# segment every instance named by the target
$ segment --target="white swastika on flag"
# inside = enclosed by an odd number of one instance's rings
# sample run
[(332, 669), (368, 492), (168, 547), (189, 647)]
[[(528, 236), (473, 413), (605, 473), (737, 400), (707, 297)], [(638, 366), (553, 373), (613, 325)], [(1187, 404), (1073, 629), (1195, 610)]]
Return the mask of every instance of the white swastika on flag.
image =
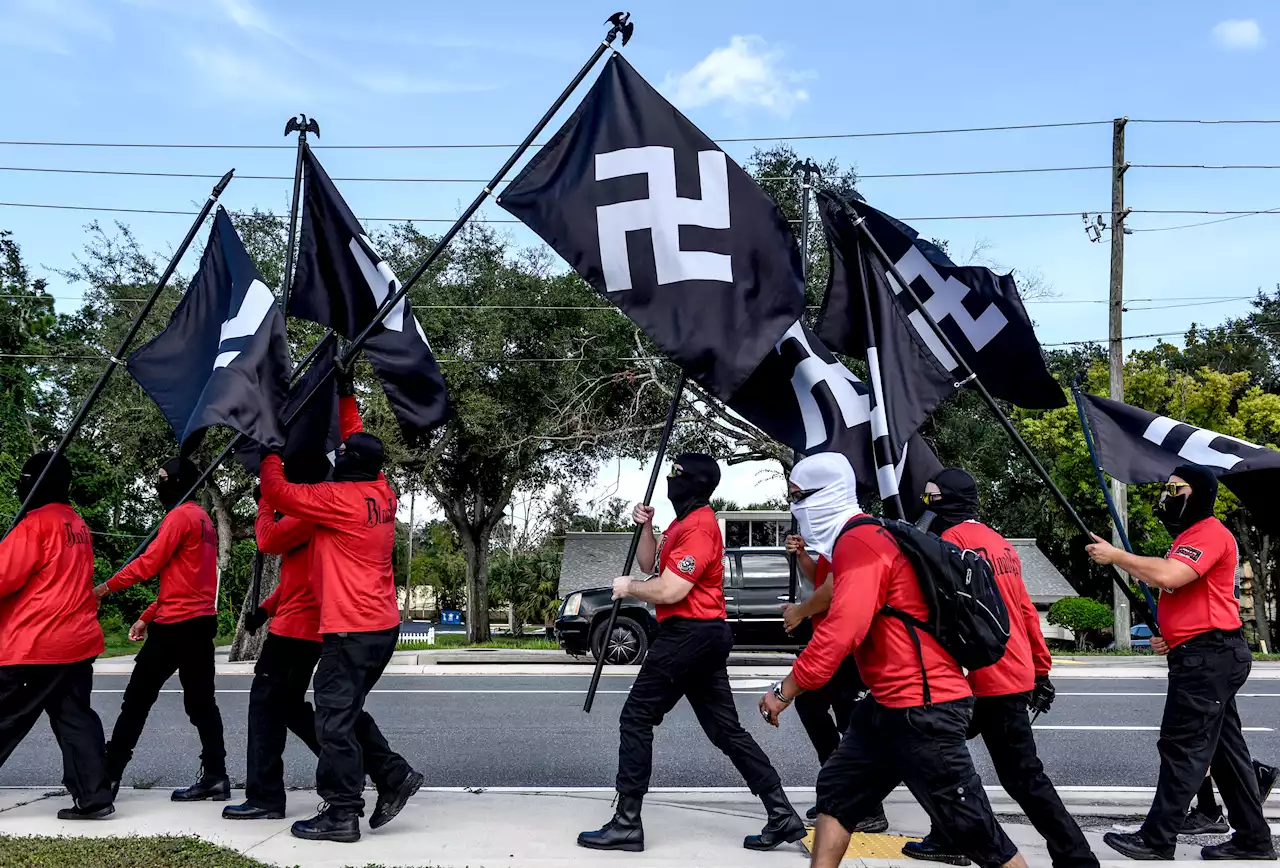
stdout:
[(870, 397), (859, 393), (852, 384), (859, 382), (840, 362), (829, 363), (814, 353), (799, 322), (786, 331), (778, 344), (778, 349), (788, 339), (796, 340), (806, 351), (807, 357), (798, 363), (792, 376), (791, 384), (799, 404), (806, 437), (806, 448), (812, 448), (829, 440), (832, 433), (827, 431), (814, 391), (819, 382), (825, 382), (835, 399), (845, 426), (851, 428), (871, 420)]
[[(254, 335), (269, 313), (275, 297), (262, 281), (254, 279), (248, 288), (237, 313), (223, 323), (220, 332), (220, 347), (228, 341)], [(214, 369), (225, 367), (235, 360), (240, 354), (240, 349), (220, 351), (213, 364)]]
[[(1008, 324), (1008, 320), (992, 302), (977, 318), (972, 317), (963, 305), (963, 300), (972, 289), (953, 277), (943, 278), (918, 248), (912, 245), (896, 264), (903, 277), (910, 282), (921, 276), (931, 289), (932, 295), (923, 305), (935, 321), (940, 322), (948, 316), (960, 328), (974, 351), (980, 351)], [(956, 370), (957, 362), (940, 342), (919, 311), (912, 311), (908, 319), (934, 355), (949, 370)], [(895, 295), (901, 293), (903, 289), (890, 271), (887, 275)]]
[[(1241, 439), (1188, 425), (1194, 429), (1177, 453), (1182, 458), (1193, 464), (1225, 470), (1229, 470), (1245, 459), (1237, 455), (1221, 452), (1212, 447), (1213, 441), (1219, 439), (1230, 441), (1255, 449), (1260, 447)], [(1162, 416), (1157, 416), (1148, 426), (1142, 435), (1145, 439), (1163, 447), (1166, 438), (1175, 427), (1187, 424)]]
[(730, 255), (703, 251), (685, 251), (680, 248), (680, 225), (690, 225), (713, 229), (730, 229), (730, 214), (726, 158), (722, 151), (702, 151), (698, 155), (702, 199), (692, 199), (676, 196), (675, 152), (671, 147), (649, 146), (596, 154), (596, 181), (634, 175), (647, 175), (649, 198), (596, 207), (602, 271), (608, 293), (632, 289), (632, 278), (627, 249), (627, 232), (651, 229), (657, 283), (667, 284), (691, 280), (733, 282)]

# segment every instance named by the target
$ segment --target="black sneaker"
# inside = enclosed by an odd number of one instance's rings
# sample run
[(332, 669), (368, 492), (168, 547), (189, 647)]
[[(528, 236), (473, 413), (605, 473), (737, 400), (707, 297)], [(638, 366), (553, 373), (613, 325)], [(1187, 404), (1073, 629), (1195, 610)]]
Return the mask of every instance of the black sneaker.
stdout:
[(866, 817), (859, 821), (851, 831), (859, 833), (874, 834), (881, 834), (889, 830), (889, 824), (882, 807), (878, 814)]
[(815, 822), (818, 816), (818, 810), (816, 805), (809, 809), (806, 813), (806, 820), (811, 822)]
[(410, 798), (423, 786), (424, 777), (421, 773), (411, 770), (405, 780), (395, 791), (385, 795), (380, 793), (374, 810), (370, 818), (369, 823), (371, 829), (377, 829), (387, 824), (398, 815), (405, 806)]
[(57, 812), (57, 819), (62, 820), (102, 820), (116, 812), (114, 806), (109, 804), (104, 807), (93, 809), (86, 809), (75, 806), (71, 808), (61, 809)]
[(261, 807), (248, 802), (240, 804), (228, 806), (223, 809), (222, 814), (223, 819), (232, 820), (284, 820), (285, 814), (283, 810), (274, 810)]
[(1252, 764), (1258, 783), (1262, 803), (1266, 802), (1280, 774), (1280, 769), (1253, 760)]
[(1207, 846), (1201, 849), (1201, 858), (1210, 861), (1245, 861), (1249, 860), (1262, 861), (1273, 861), (1277, 859), (1277, 855), (1273, 846), (1269, 842), (1263, 850), (1244, 849), (1237, 846), (1233, 839), (1217, 845)]
[(1139, 833), (1127, 833), (1109, 832), (1104, 835), (1103, 840), (1111, 848), (1132, 859), (1148, 861), (1171, 861), (1175, 858), (1172, 848), (1166, 856), (1154, 850)]
[(322, 804), (319, 813), (311, 819), (295, 822), (291, 828), (291, 834), (297, 838), (316, 841), (330, 841), (344, 843), (356, 843), (361, 837), (358, 816), (354, 813), (336, 811), (327, 804)]
[(901, 852), (904, 856), (913, 859), (959, 866), (971, 866), (971, 860), (962, 854), (950, 852), (940, 846), (928, 836), (920, 841), (911, 841), (904, 845)]
[(1192, 809), (1185, 815), (1179, 834), (1188, 836), (1214, 834), (1226, 834), (1230, 832), (1230, 828), (1225, 818), (1220, 812), (1215, 819), (1197, 809)]

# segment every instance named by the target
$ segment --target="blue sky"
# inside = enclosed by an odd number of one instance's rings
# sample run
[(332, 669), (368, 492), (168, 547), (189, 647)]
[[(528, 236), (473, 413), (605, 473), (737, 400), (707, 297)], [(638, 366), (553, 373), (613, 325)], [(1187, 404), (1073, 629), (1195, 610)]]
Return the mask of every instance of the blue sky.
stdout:
[[(0, 115), (0, 140), (284, 145), (283, 122), (299, 110), (318, 117), (326, 145), (509, 143), (518, 141), (595, 45), (614, 6), (591, 2), (461, 3), (228, 0), (0, 0), (0, 76), (9, 83)], [(779, 4), (687, 1), (630, 3), (637, 34), (624, 53), (712, 137), (788, 136), (1136, 118), (1280, 118), (1280, 9), (1263, 2), (1098, 4), (973, 2)], [(1087, 242), (1079, 216), (1035, 219), (914, 221), (923, 234), (948, 239), (958, 259), (979, 244), (988, 262), (1041, 276), (1065, 304), (1029, 304), (1043, 343), (1104, 337), (1107, 284), (1110, 246)], [(1103, 125), (1025, 131), (795, 142), (803, 154), (856, 166), (861, 174), (1104, 165), (1110, 162), (1111, 128)], [(1135, 233), (1127, 238), (1126, 296), (1131, 299), (1244, 296), (1280, 280), (1271, 263), (1278, 213), (1183, 230)], [(1093, 170), (1025, 175), (866, 179), (860, 187), (871, 203), (899, 217), (1109, 210), (1109, 173)], [(0, 166), (220, 173), (290, 175), (294, 157), (288, 150), (74, 148), (0, 146)], [(207, 195), (209, 180), (79, 176), (0, 171), (0, 201), (191, 210)], [(1127, 204), (1136, 209), (1268, 209), (1280, 207), (1280, 170), (1134, 169), (1128, 175)], [(1133, 124), (1128, 127), (1127, 157), (1132, 163), (1280, 164), (1280, 125)], [(507, 154), (501, 149), (321, 151), (331, 176), (488, 178)], [(359, 216), (452, 218), (474, 195), (479, 184), (340, 183)], [(12, 229), (36, 268), (68, 266), (89, 220), (107, 214), (0, 207), (0, 227)], [(1177, 308), (1166, 306), (1126, 314), (1126, 334), (1173, 331), (1247, 310), (1244, 301)], [(228, 207), (286, 208), (290, 182), (241, 179), (223, 197)], [(184, 217), (121, 215), (153, 250), (170, 250), (187, 227)], [(1210, 216), (1134, 214), (1129, 223), (1137, 231), (1209, 220)], [(745, 160), (753, 145), (725, 145), (731, 155)], [(527, 230), (510, 228), (518, 242), (534, 243)], [(490, 205), (481, 216), (507, 217)], [(78, 291), (55, 283), (59, 296)]]

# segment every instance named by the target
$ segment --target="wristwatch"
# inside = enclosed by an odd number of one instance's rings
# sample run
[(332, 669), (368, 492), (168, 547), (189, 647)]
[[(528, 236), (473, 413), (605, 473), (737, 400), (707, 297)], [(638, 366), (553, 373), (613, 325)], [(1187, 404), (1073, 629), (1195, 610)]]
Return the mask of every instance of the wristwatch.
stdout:
[(772, 689), (773, 696), (781, 702), (788, 705), (792, 702), (794, 698), (789, 698), (784, 695), (783, 690), (783, 681), (778, 681), (773, 684)]

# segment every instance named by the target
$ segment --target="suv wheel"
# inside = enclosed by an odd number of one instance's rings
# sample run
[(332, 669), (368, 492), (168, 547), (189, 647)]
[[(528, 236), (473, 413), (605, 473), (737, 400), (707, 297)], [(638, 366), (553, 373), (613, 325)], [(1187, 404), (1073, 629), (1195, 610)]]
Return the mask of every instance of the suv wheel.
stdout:
[(599, 661), (603, 649), (605, 663), (612, 665), (632, 665), (642, 663), (648, 649), (648, 637), (642, 626), (632, 619), (624, 616), (619, 616), (616, 621), (606, 649), (604, 649), (607, 618), (602, 621), (592, 633), (591, 650), (594, 657)]

